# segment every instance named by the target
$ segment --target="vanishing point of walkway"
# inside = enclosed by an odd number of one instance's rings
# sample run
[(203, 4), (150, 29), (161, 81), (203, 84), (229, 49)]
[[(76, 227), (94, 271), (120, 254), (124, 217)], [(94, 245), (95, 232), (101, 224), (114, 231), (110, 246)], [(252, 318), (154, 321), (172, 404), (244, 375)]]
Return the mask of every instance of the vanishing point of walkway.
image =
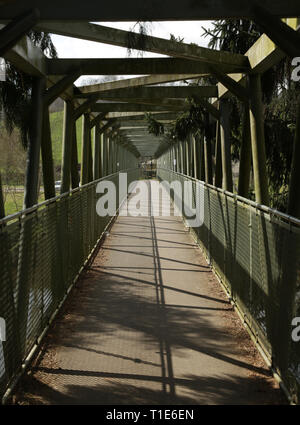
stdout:
[(89, 269), (76, 285), (45, 343), (42, 352), (29, 374), (23, 381), (19, 396), (22, 403), (79, 404), (240, 404), (282, 403), (283, 399), (273, 380), (223, 293), (214, 275), (180, 217), (131, 217), (119, 216)]

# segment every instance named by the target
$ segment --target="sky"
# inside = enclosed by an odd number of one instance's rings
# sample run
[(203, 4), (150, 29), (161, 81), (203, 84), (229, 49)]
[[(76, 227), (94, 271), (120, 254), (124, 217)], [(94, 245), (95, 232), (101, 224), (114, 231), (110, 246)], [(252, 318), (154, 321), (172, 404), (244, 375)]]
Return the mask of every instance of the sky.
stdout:
[[(115, 46), (67, 37), (52, 34), (52, 39), (60, 58), (123, 58), (128, 57), (127, 49)], [(178, 21), (174, 22), (155, 22), (151, 23), (149, 35), (169, 39), (171, 33), (176, 37), (184, 38), (184, 43), (195, 43), (206, 48), (209, 38), (202, 37), (203, 31), (202, 27), (209, 28), (213, 25), (211, 21)], [(106, 26), (125, 30), (138, 31), (138, 27), (135, 22), (99, 22), (99, 24)], [(76, 81), (76, 85), (82, 85), (87, 78), (89, 79), (93, 76), (83, 77)], [(158, 54), (145, 52), (144, 57), (155, 57), (162, 56)], [(137, 57), (134, 53), (130, 57)]]

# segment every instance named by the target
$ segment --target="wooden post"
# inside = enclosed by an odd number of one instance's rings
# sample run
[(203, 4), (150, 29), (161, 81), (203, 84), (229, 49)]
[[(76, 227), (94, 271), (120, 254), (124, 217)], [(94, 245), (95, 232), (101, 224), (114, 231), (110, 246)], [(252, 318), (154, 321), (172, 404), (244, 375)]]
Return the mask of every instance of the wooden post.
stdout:
[(79, 186), (79, 181), (80, 181), (78, 169), (78, 159), (77, 140), (76, 127), (76, 123), (73, 119), (73, 127), (72, 144), (72, 148), (71, 169), (71, 177), (72, 189), (73, 189)]
[(197, 136), (197, 145), (198, 165), (199, 169), (198, 174), (198, 179), (201, 181), (205, 181), (205, 167), (204, 148), (204, 137), (201, 133), (201, 135)]
[(185, 174), (189, 176), (190, 174), (190, 159), (189, 144), (189, 140), (188, 138), (184, 141), (185, 151), (186, 168), (186, 170)]
[(73, 134), (73, 119), (74, 107), (72, 101), (65, 101), (64, 108), (64, 119), (63, 136), (62, 159), (62, 164), (61, 187), (61, 191), (60, 189), (61, 194), (69, 191), (70, 189), (71, 166)]
[(249, 75), (250, 111), (250, 119), (251, 141), (252, 150), (253, 168), (255, 192), (257, 203), (269, 206), (269, 195), (266, 162), (265, 144), (264, 125), (262, 97), (261, 82), (261, 77), (258, 73)]
[(84, 114), (83, 116), (82, 129), (82, 145), (81, 166), (81, 185), (87, 184), (89, 181), (89, 169), (90, 139), (90, 131), (89, 114)]
[(103, 176), (106, 176), (107, 174), (107, 136), (105, 131), (103, 134)]
[(181, 142), (179, 142), (180, 158), (180, 173), (184, 174), (184, 158), (183, 143)]
[(100, 131), (100, 123), (98, 122), (95, 127), (94, 136), (94, 157), (93, 170), (94, 180), (98, 180), (100, 177), (100, 136), (101, 138)]
[(88, 180), (89, 182), (93, 181), (93, 155), (92, 148), (91, 131), (91, 127), (89, 127), (88, 138), (89, 139), (88, 144), (89, 153), (88, 158), (89, 156), (88, 165)]
[(176, 172), (180, 172), (180, 167), (179, 169), (180, 163), (179, 147), (179, 143), (177, 142), (175, 146), (176, 146), (175, 149), (176, 154), (175, 155), (176, 162), (176, 166), (175, 168)]
[(111, 164), (110, 160), (111, 148), (111, 142), (110, 137), (111, 139), (111, 133), (107, 136), (106, 141), (106, 159), (107, 175), (110, 175), (111, 173)]
[(243, 197), (248, 198), (249, 194), (250, 174), (251, 170), (251, 138), (250, 129), (249, 104), (244, 102), (243, 120), (242, 127), (242, 139), (240, 155), (239, 175), (238, 190), (238, 195)]
[(44, 196), (46, 200), (55, 197), (56, 194), (55, 189), (55, 183), (54, 170), (52, 150), (51, 136), (51, 132), (49, 114), (48, 106), (44, 106), (43, 117), (41, 148), (42, 168), (43, 172), (44, 192)]
[(228, 100), (224, 99), (220, 99), (220, 126), (221, 144), (222, 166), (222, 172), (223, 176), (222, 181), (222, 188), (228, 191), (232, 193), (233, 189), (232, 173), (231, 154), (230, 129), (229, 117), (230, 111), (230, 106)]
[(196, 179), (198, 179), (198, 163), (197, 165), (198, 159), (196, 143), (196, 140), (194, 136), (193, 135), (191, 136), (192, 140), (192, 149), (193, 167), (193, 177)]
[(41, 145), (42, 132), (43, 110), (44, 112), (43, 103), (43, 95), (46, 87), (45, 78), (36, 77), (33, 79), (32, 94), (32, 103), (29, 133), (29, 144), (27, 152), (26, 175), (24, 193), (24, 208), (29, 208), (38, 203), (38, 186), (39, 164)]
[(194, 177), (194, 163), (193, 146), (193, 140), (191, 132), (188, 137), (189, 155), (189, 168), (190, 176), (193, 177)]
[(214, 185), (217, 187), (221, 188), (222, 186), (222, 161), (221, 144), (220, 125), (220, 121), (218, 120), (216, 124), (216, 133), (215, 154), (215, 172)]
[(103, 160), (104, 158), (103, 147), (104, 143), (103, 142), (104, 136), (103, 132), (101, 132), (100, 137), (100, 166), (99, 164), (100, 170), (100, 177), (101, 179), (104, 175), (103, 170), (104, 164)]
[(205, 171), (205, 182), (209, 184), (212, 184), (212, 155), (211, 142), (211, 138), (209, 124), (209, 117), (207, 113), (206, 115), (205, 125), (204, 146), (204, 151)]

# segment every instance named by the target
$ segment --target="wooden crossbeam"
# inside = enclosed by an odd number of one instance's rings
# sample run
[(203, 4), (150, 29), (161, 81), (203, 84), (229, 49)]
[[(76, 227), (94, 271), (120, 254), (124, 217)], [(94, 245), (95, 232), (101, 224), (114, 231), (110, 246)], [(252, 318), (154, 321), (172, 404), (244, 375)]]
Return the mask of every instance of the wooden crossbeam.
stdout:
[[(91, 109), (92, 112), (141, 112), (164, 111), (169, 110), (178, 111), (182, 111), (184, 107), (174, 105), (168, 107), (157, 105), (149, 104), (149, 105), (129, 103), (119, 103), (97, 103), (92, 106)], [(82, 114), (80, 113), (79, 117)]]
[[(130, 99), (130, 98), (137, 99), (148, 99), (185, 98), (198, 97), (213, 98), (218, 96), (218, 91), (216, 86), (165, 86), (153, 87), (145, 86), (143, 87), (137, 87), (120, 89), (104, 91), (99, 92), (99, 98), (102, 99)], [(83, 93), (74, 97), (85, 98), (91, 95)]]
[(151, 75), (147, 76), (124, 79), (108, 82), (91, 85), (81, 86), (80, 89), (81, 92), (89, 95), (94, 94), (99, 94), (100, 92), (112, 90), (119, 90), (117, 89), (140, 87), (150, 85), (160, 84), (199, 78), (203, 76), (203, 74), (193, 75), (195, 74), (186, 74), (172, 75), (169, 74), (165, 75)]
[[(100, 3), (94, 0), (86, 0), (83, 2), (79, 0), (52, 0), (51, 2), (42, 0), (16, 0), (1, 6), (1, 20), (11, 20), (17, 15), (23, 13), (31, 8), (36, 7), (40, 10), (41, 20), (60, 21), (90, 21), (94, 22), (99, 21), (105, 22), (122, 21), (157, 21), (180, 20), (207, 20), (231, 18), (253, 18), (251, 7), (253, 1), (221, 0), (207, 1), (209, 0), (187, 0), (183, 2), (182, 0), (155, 0), (142, 2), (139, 0), (113, 0)], [(299, 16), (299, 0), (264, 0), (264, 6), (272, 15), (280, 17)]]
[(31, 11), (16, 17), (15, 19), (0, 30), (0, 56), (2, 56), (6, 53), (29, 31), (33, 28), (38, 21), (39, 17), (39, 11), (36, 9), (31, 10)]
[[(25, 73), (34, 76), (44, 76), (46, 73), (46, 58), (41, 49), (34, 45), (30, 39), (25, 36), (13, 47), (3, 55), (5, 59), (11, 62), (16, 68)], [(0, 25), (0, 28), (4, 28), (4, 25)]]
[(50, 104), (58, 97), (80, 77), (81, 73), (80, 69), (66, 76), (60, 80), (55, 84), (49, 88), (48, 89), (44, 95), (44, 103), (49, 105)]
[[(285, 57), (285, 53), (278, 47), (275, 44), (266, 34), (263, 34), (250, 48), (244, 55), (248, 57), (252, 73), (263, 73), (278, 63)], [(231, 74), (230, 77), (237, 82), (244, 84), (246, 79), (244, 74)], [(290, 18), (292, 19), (287, 19), (286, 24), (294, 30), (298, 27), (298, 23), (296, 18)], [(219, 98), (220, 98), (226, 95), (229, 90), (220, 83), (218, 84)]]
[(272, 15), (266, 8), (256, 4), (252, 8), (254, 16), (254, 19), (257, 23), (262, 29), (274, 42), (277, 46), (283, 50), (286, 54), (292, 58), (300, 56), (300, 34), (296, 31), (290, 27), (278, 17)]
[[(210, 73), (208, 64), (200, 61), (194, 61), (177, 58), (99, 58), (95, 59), (47, 59), (47, 75), (65, 75), (80, 67), (83, 75), (127, 75), (160, 74), (199, 74), (206, 75)], [(219, 64), (220, 69), (225, 73), (237, 73), (246, 72), (250, 69), (247, 66)]]
[(63, 25), (56, 22), (45, 22), (38, 25), (37, 28), (39, 30), (62, 35), (72, 37), (128, 48), (131, 46), (138, 46), (142, 45), (144, 51), (152, 52), (180, 58), (195, 60), (199, 60), (217, 65), (223, 65), (228, 64), (249, 67), (248, 59), (243, 55), (223, 51), (219, 51), (191, 44), (145, 35), (141, 35), (136, 33), (108, 27), (89, 23), (68, 22)]
[(247, 89), (233, 79), (227, 75), (221, 72), (215, 67), (211, 66), (212, 75), (214, 75), (220, 83), (221, 83), (232, 93), (240, 100), (246, 102), (248, 102), (249, 98), (249, 93)]
[[(110, 112), (105, 116), (108, 118), (117, 118), (118, 121), (122, 122), (122, 121), (127, 123), (137, 121), (135, 122), (146, 121), (145, 114), (142, 112), (136, 112), (138, 113), (130, 112)], [(154, 111), (150, 113), (158, 120), (173, 120), (177, 118), (178, 113), (174, 112), (168, 112), (166, 111), (162, 112), (158, 111), (156, 112)]]

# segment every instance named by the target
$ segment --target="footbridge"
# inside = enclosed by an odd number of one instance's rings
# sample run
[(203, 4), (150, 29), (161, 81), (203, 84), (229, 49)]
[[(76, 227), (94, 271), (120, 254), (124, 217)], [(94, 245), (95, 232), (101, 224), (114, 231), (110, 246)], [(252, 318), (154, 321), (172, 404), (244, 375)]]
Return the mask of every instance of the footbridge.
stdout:
[[(211, 5), (204, 1), (124, 2), (113, 0), (100, 6), (96, 1), (53, 0), (49, 1), (0, 2), (1, 21), (0, 42), (1, 55), (18, 70), (32, 79), (29, 136), (23, 210), (7, 216), (0, 179), (0, 393), (3, 403), (11, 402), (13, 396), (24, 402), (34, 404), (275, 404), (282, 402), (300, 403), (300, 285), (299, 262), (300, 229), (299, 162), (300, 146), (300, 105), (297, 116), (287, 212), (283, 213), (271, 208), (266, 160), (261, 75), (287, 57), (300, 58), (299, 2), (278, 0), (259, 2), (214, 1)], [(236, 54), (98, 25), (89, 22), (226, 19), (250, 18), (265, 31), (245, 54)], [(26, 35), (31, 29), (90, 41), (165, 55), (152, 58), (48, 58)], [(60, 192), (56, 192), (49, 106), (58, 96), (64, 100)], [(241, 118), (242, 134), (238, 178), (232, 173), (229, 99), (237, 97), (243, 111)], [(160, 127), (167, 129), (184, 113), (190, 113), (191, 105), (186, 98), (201, 106), (200, 133), (191, 128), (183, 140), (167, 137)], [(123, 75), (124, 79), (76, 87), (74, 82), (82, 75)], [(156, 177), (143, 180), (142, 167), (148, 160), (156, 163)], [(45, 200), (38, 202), (40, 166)], [(75, 125), (80, 118), (83, 124), (80, 139)], [(154, 135), (149, 126), (154, 121), (158, 127)], [(213, 75), (218, 84), (205, 83)], [(253, 182), (254, 197), (249, 196), (249, 187)], [(279, 394), (275, 382), (279, 383), (284, 398)]]

